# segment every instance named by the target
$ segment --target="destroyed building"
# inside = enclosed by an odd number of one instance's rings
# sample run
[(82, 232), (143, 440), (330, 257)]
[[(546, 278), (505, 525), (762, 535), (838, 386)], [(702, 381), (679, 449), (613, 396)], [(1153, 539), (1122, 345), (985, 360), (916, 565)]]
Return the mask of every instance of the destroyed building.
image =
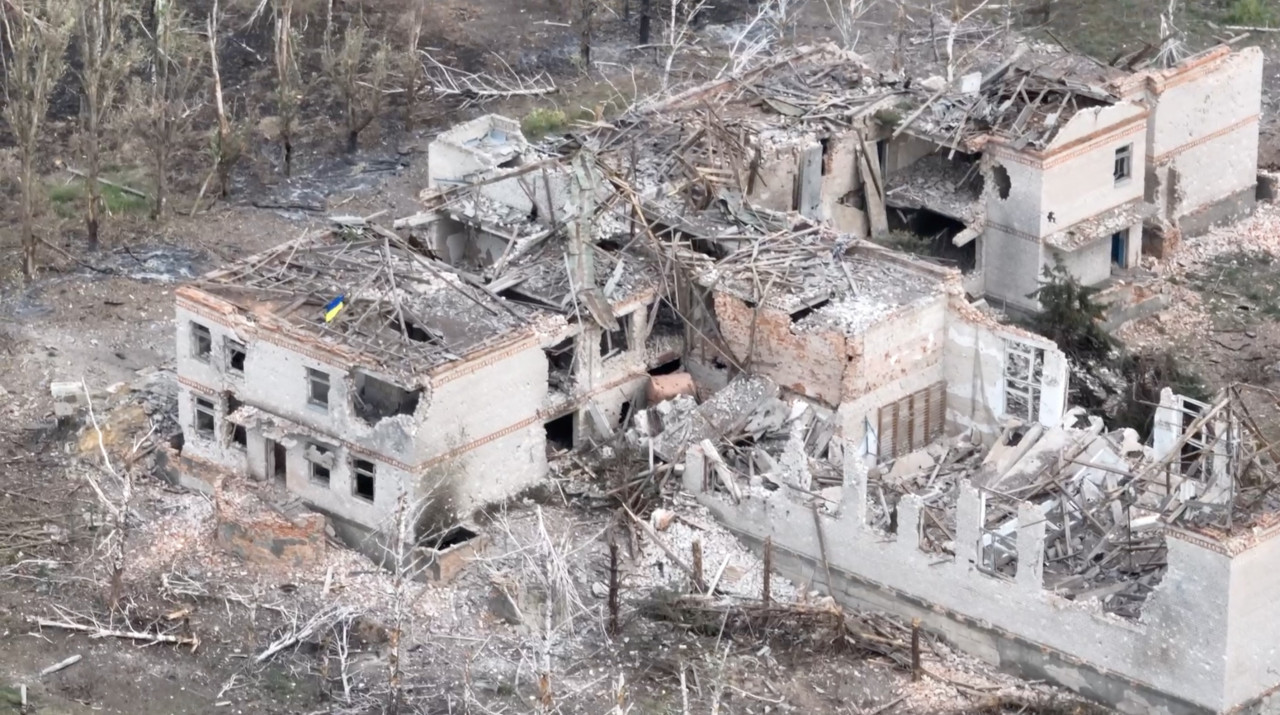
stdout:
[(892, 208), (929, 212), (954, 222), (945, 235), (957, 248), (974, 242), (974, 268), (969, 290), (1017, 308), (1036, 310), (1033, 294), (1043, 269), (1060, 263), (1084, 285), (1105, 285), (1114, 269), (1135, 268), (1144, 252), (1165, 256), (1182, 234), (1194, 235), (1252, 212), (1256, 190), (1262, 54), (1256, 47), (1237, 51), (1220, 46), (1163, 68), (1132, 70), (1097, 65), (1067, 54), (1048, 59), (1006, 61), (987, 72), (960, 77), (958, 92), (943, 89), (900, 106), (912, 116), (903, 119), (887, 152), (886, 203)]
[(1106, 285), (1114, 272), (1136, 268), (1144, 253), (1162, 257), (1184, 235), (1195, 235), (1251, 212), (1256, 189), (1262, 55), (1256, 47), (1236, 50), (1224, 45), (1173, 62), (1155, 64), (1150, 54), (1123, 58), (1114, 66), (1058, 50), (1018, 48), (1010, 55), (979, 51), (964, 73), (926, 61), (905, 72), (878, 70), (856, 55), (828, 47), (803, 48), (731, 80), (720, 80), (638, 108), (600, 128), (588, 142), (636, 191), (656, 220), (682, 228), (689, 212), (719, 203), (734, 213), (757, 208), (798, 214), (860, 237), (879, 237), (900, 229), (919, 235), (936, 258), (965, 271), (966, 292), (1014, 309), (1032, 310), (1044, 269), (1060, 263), (1085, 286)]
[[(820, 432), (821, 417), (773, 385), (740, 383), (727, 388), (737, 399), (712, 398), (734, 428), (687, 445), (682, 484), (723, 523), (757, 548), (768, 539), (775, 567), (796, 581), (820, 584), (842, 602), (915, 618), (966, 650), (1024, 677), (1050, 680), (1129, 713), (1276, 712), (1276, 657), (1270, 603), (1277, 577), (1279, 509), (1277, 459), (1240, 401), (1244, 385), (1227, 390), (1211, 404), (1163, 391), (1151, 445), (1142, 445), (1132, 430), (1106, 431), (1101, 420), (1071, 409), (1056, 428), (1011, 422), (989, 451), (965, 436), (937, 441), (884, 467), (848, 457), (854, 446), (822, 452), (805, 436)], [(671, 434), (633, 434), (633, 439), (670, 444)]]
[[(359, 224), (309, 235), (218, 270), (177, 291), (177, 346), (183, 457), (273, 482), (355, 532), (386, 529), (400, 495), (429, 502), (427, 530), (454, 523), (481, 505), (512, 496), (545, 478), (549, 450), (566, 449), (588, 434), (607, 435), (645, 387), (648, 369), (679, 357), (679, 336), (654, 325), (655, 278), (642, 256), (593, 247), (600, 280), (577, 294), (559, 241), (512, 254), (505, 288), (455, 266), (383, 227)], [(334, 317), (326, 316), (336, 299), (344, 306)], [(588, 294), (580, 306), (571, 297)]]

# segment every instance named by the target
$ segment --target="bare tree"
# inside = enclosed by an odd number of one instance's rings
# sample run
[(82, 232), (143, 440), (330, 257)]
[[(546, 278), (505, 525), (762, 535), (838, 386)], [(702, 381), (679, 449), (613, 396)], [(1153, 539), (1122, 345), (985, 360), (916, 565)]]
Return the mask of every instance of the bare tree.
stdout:
[(346, 152), (353, 153), (358, 149), (358, 135), (380, 115), (389, 74), (389, 55), (386, 43), (379, 38), (371, 37), (363, 23), (349, 20), (339, 47), (335, 49), (331, 46), (323, 50), (323, 64), (343, 104), (346, 134)]
[(699, 12), (707, 6), (706, 0), (670, 0), (665, 45), (667, 49), (662, 72), (661, 85), (664, 92), (669, 86), (670, 76), (676, 56), (697, 38), (691, 26), (693, 20)]
[(274, 60), (276, 75), (276, 93), (280, 140), (282, 145), (284, 173), (286, 177), (291, 176), (293, 155), (293, 133), (299, 110), (302, 88), (302, 81), (298, 66), (294, 45), (296, 31), (293, 22), (294, 0), (272, 0), (274, 32)]
[(175, 5), (173, 0), (152, 0), (152, 19), (150, 51), (151, 70), (150, 83), (135, 80), (131, 88), (131, 106), (136, 107), (135, 124), (144, 138), (151, 156), (155, 185), (154, 199), (151, 213), (152, 219), (160, 219), (167, 213), (168, 177), (171, 159), (183, 133), (190, 127), (199, 105), (190, 103), (189, 98), (199, 79), (204, 57), (195, 35), (188, 26), (186, 13)]
[(594, 16), (601, 0), (575, 0), (573, 4), (571, 23), (576, 30), (579, 38), (579, 58), (582, 64), (582, 70), (590, 70), (590, 58), (593, 30)]
[[(92, 397), (83, 378), (82, 386), (102, 463), (100, 467), (105, 475), (113, 478), (105, 490), (92, 468), (85, 473), (87, 481), (110, 518), (109, 528), (100, 546), (106, 553), (109, 576), (109, 587), (108, 600), (109, 606), (114, 612), (122, 594), (124, 572), (126, 565), (126, 550), (128, 515), (133, 496), (134, 472), (127, 462), (118, 470), (112, 465), (92, 403)], [(154, 423), (146, 435), (135, 443), (129, 457), (133, 457), (154, 432), (155, 428)], [(108, 494), (109, 489), (114, 495)]]
[(833, 24), (840, 38), (841, 48), (852, 51), (856, 46), (861, 34), (860, 25), (861, 20), (874, 4), (872, 0), (823, 0), (827, 13)]
[(29, 280), (34, 277), (36, 261), (36, 242), (34, 216), (36, 189), (35, 160), (42, 128), (47, 112), (51, 91), (65, 71), (64, 59), (73, 21), (70, 5), (66, 0), (0, 0), (0, 20), (3, 24), (3, 50), (0, 55), (3, 70), (4, 116), (16, 140), (20, 164), (20, 202), (24, 276)]
[(233, 123), (228, 113), (225, 103), (217, 52), (217, 47), (221, 17), (218, 0), (214, 0), (206, 22), (206, 34), (217, 124), (210, 143), (213, 164), (202, 186), (192, 209), (192, 215), (198, 207), (210, 180), (216, 176), (218, 180), (219, 196), (224, 198), (228, 197), (231, 172), (243, 155), (244, 139), (242, 128)]
[(406, 102), (405, 100), (404, 121), (405, 132), (409, 132), (413, 130), (417, 100), (425, 79), (423, 62), (419, 55), (419, 48), (424, 20), (427, 0), (412, 0), (412, 5), (408, 17), (408, 30), (406, 34), (406, 44), (401, 62), (404, 75)]
[(123, 22), (129, 10), (124, 0), (75, 0), (77, 12), (77, 46), (79, 57), (81, 140), (85, 155), (86, 232), (90, 251), (99, 247), (99, 231), (104, 208), (100, 183), (102, 142), (109, 115), (117, 106), (117, 101), (124, 80), (133, 63), (135, 49), (123, 33)]

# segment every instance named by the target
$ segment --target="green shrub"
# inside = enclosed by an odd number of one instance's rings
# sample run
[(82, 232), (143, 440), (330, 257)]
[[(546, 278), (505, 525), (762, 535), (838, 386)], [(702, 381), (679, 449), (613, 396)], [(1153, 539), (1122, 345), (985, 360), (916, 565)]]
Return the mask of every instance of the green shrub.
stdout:
[(527, 139), (534, 140), (539, 139), (549, 134), (563, 129), (567, 123), (567, 118), (564, 112), (558, 109), (536, 108), (527, 114), (521, 121), (521, 129)]

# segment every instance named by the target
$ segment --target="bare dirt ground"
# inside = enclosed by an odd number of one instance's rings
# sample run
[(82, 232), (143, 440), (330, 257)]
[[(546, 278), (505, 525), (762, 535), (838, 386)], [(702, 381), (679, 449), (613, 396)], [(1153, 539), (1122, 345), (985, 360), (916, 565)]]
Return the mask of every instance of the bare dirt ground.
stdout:
[[(257, 133), (230, 200), (187, 217), (207, 164), (197, 136), (183, 155), (190, 168), (177, 182), (179, 215), (157, 225), (135, 214), (112, 217), (107, 250), (87, 256), (79, 223), (47, 211), (46, 238), (63, 252), (45, 251), (46, 270), (28, 287), (17, 279), (11, 190), (0, 198), (0, 519), (0, 713), (321, 713), (380, 709), (380, 703), (356, 698), (346, 706), (330, 643), (309, 642), (258, 665), (256, 655), (325, 602), (362, 610), (348, 676), (357, 693), (373, 693), (385, 679), (390, 582), (369, 560), (333, 546), (318, 563), (295, 570), (243, 561), (222, 551), (213, 539), (212, 502), (142, 474), (131, 510), (123, 607), (108, 618), (102, 563), (103, 509), (83, 478), (95, 458), (96, 443), (84, 425), (61, 425), (51, 417), (50, 382), (81, 380), (104, 396), (108, 440), (124, 454), (148, 426), (140, 407), (173, 364), (172, 290), (177, 282), (324, 224), (326, 214), (412, 214), (425, 179), (425, 146), (434, 130), (484, 110), (523, 115), (535, 106), (574, 112), (654, 87), (656, 70), (648, 51), (634, 51), (634, 24), (608, 17), (597, 35), (595, 70), (584, 74), (574, 60), (578, 43), (558, 3), (447, 0), (432, 4), (425, 41), (442, 61), (473, 70), (507, 64), (522, 72), (548, 71), (562, 91), (552, 96), (463, 109), (448, 102), (424, 101), (415, 134), (402, 132), (397, 107), (364, 137), (359, 155), (341, 156), (334, 114), (320, 94), (307, 105), (297, 177), (281, 179), (277, 148)], [(536, 630), (502, 607), (501, 586), (531, 569), (524, 552), (538, 542), (538, 518), (574, 552), (573, 577), (584, 599), (571, 636), (554, 645), (556, 703), (563, 712), (609, 712), (620, 700), (630, 712), (730, 712), (753, 713), (1088, 712), (1085, 705), (1044, 706), (1058, 694), (1001, 676), (927, 639), (925, 680), (913, 684), (899, 660), (861, 653), (785, 626), (749, 634), (673, 623), (654, 617), (649, 598), (659, 588), (686, 589), (684, 578), (653, 545), (627, 557), (622, 634), (608, 637), (599, 586), (605, 579), (606, 549), (600, 535), (614, 516), (555, 494), (510, 506), (486, 523), (495, 543), (453, 585), (425, 587), (415, 598), (406, 670), (414, 712), (535, 712)], [(1214, 382), (1266, 378), (1280, 334), (1273, 317), (1274, 294), (1232, 291), (1223, 285), (1275, 285), (1280, 263), (1231, 258), (1221, 247), (1169, 270), (1176, 307), (1125, 334), (1134, 343), (1173, 341)], [(1153, 1), (1062, 0), (1056, 27), (1066, 42), (1096, 41), (1099, 55), (1134, 36), (1152, 37)], [(261, 98), (269, 73), (269, 36), (252, 27), (236, 35), (225, 70), (234, 91)], [(31, 619), (67, 616), (59, 607), (124, 628), (194, 635), (199, 647), (139, 643), (35, 626)], [(760, 565), (702, 515), (709, 564), (726, 558), (725, 588), (757, 593)], [(50, 184), (67, 182), (55, 163), (75, 164), (68, 107), (64, 105), (48, 167)], [(1273, 244), (1280, 222), (1269, 207), (1246, 232), (1249, 249), (1280, 257)], [(820, 36), (830, 28), (815, 2), (799, 28), (801, 37)], [(891, 14), (870, 15), (866, 43), (871, 47), (891, 33)], [(1266, 112), (1263, 160), (1278, 161), (1273, 111)], [(818, 601), (803, 585), (775, 583), (780, 598)], [(730, 22), (749, 13), (745, 3), (724, 3), (714, 21)], [(1268, 109), (1280, 80), (1268, 45)], [(74, 654), (83, 661), (43, 677), (39, 671)], [(1131, 34), (1106, 40), (1096, 28), (1117, 28), (1119, 19)], [(123, 143), (118, 161), (129, 170), (137, 148)], [(1215, 342), (1188, 328), (1216, 323)], [(680, 78), (698, 71), (700, 58), (678, 68)], [(693, 533), (686, 528), (667, 537), (686, 545)], [(1224, 245), (1231, 233), (1188, 246)]]

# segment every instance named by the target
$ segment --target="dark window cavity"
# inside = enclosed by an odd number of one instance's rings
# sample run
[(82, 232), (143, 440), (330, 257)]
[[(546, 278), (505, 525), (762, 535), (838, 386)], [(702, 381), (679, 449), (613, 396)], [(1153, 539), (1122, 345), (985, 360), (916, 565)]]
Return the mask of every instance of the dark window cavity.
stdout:
[(245, 366), (246, 348), (244, 344), (229, 339), (225, 341), (225, 345), (227, 360), (227, 370), (232, 373), (237, 374), (243, 374)]
[(1118, 184), (1131, 177), (1132, 171), (1133, 145), (1129, 144), (1120, 148), (1115, 151), (1114, 169), (1113, 171), (1115, 183)]
[(194, 402), (195, 422), (195, 427), (197, 435), (207, 438), (213, 438), (216, 424), (215, 407), (213, 401), (205, 398), (197, 397)]
[(198, 323), (192, 322), (190, 326), (192, 356), (197, 359), (205, 362), (209, 362), (211, 357), (212, 343), (211, 334), (209, 328)]
[(361, 459), (353, 459), (353, 493), (357, 497), (373, 503), (375, 496), (375, 466), (373, 462)]

